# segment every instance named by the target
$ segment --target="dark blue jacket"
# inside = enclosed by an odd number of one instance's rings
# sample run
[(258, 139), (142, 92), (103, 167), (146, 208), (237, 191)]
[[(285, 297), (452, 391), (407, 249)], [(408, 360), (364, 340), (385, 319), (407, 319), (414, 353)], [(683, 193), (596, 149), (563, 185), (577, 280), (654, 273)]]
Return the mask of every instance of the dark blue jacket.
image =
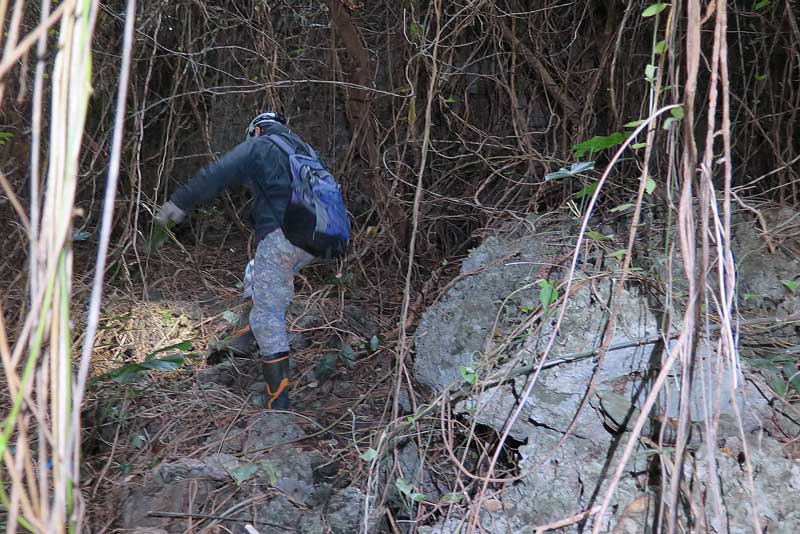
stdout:
[(199, 173), (174, 191), (169, 199), (177, 206), (187, 212), (214, 199), (225, 190), (248, 185), (253, 197), (251, 220), (259, 240), (276, 229), (281, 228), (290, 196), (291, 173), (287, 156), (281, 149), (268, 139), (266, 135), (279, 134), (285, 137), (302, 153), (306, 153), (304, 142), (293, 132), (279, 123), (269, 123), (261, 137), (249, 139), (229, 151), (218, 160), (202, 169)]

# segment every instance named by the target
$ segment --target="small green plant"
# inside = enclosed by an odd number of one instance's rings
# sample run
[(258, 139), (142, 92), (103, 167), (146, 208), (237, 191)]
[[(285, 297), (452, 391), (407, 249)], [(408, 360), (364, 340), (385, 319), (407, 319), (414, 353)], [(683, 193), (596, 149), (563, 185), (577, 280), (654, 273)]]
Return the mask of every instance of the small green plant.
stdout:
[(800, 285), (800, 279), (796, 280), (781, 280), (781, 282), (793, 295), (797, 294), (797, 290)]
[(160, 249), (163, 244), (170, 237), (172, 226), (173, 228), (175, 223), (171, 222), (166, 225), (155, 223), (153, 223), (149, 237), (145, 242), (145, 250), (150, 253), (152, 253)]
[(230, 476), (236, 483), (239, 486), (258, 475), (262, 471), (266, 474), (270, 481), (270, 484), (274, 486), (277, 481), (277, 473), (273, 466), (265, 461), (259, 464), (253, 463), (246, 463), (240, 464), (229, 472)]
[(473, 368), (465, 366), (461, 366), (459, 369), (461, 375), (465, 382), (471, 385), (475, 385), (477, 382), (477, 373)]
[(670, 5), (667, 3), (656, 3), (648, 7), (643, 11), (641, 16), (644, 18), (652, 17), (660, 13), (666, 9)]
[(398, 489), (399, 493), (413, 502), (420, 502), (426, 499), (425, 494), (418, 492), (404, 479), (400, 478), (395, 481), (395, 487)]
[(172, 351), (186, 351), (191, 350), (193, 344), (189, 341), (185, 341), (159, 349), (147, 355), (143, 362), (137, 362), (129, 363), (108, 372), (101, 376), (100, 379), (109, 378), (115, 382), (122, 384), (130, 384), (140, 379), (146, 371), (171, 371), (176, 370), (187, 363), (187, 361), (200, 357), (196, 354), (185, 354), (180, 352), (166, 356), (162, 358), (155, 358), (159, 354)]
[(588, 153), (592, 153), (617, 146), (623, 143), (628, 138), (629, 134), (624, 132), (616, 132), (606, 136), (595, 136), (584, 142), (573, 145), (572, 150), (575, 156), (580, 158)]
[(5, 145), (7, 140), (14, 138), (14, 134), (10, 133), (11, 132), (0, 131), (0, 146)]
[(360, 454), (360, 456), (364, 461), (369, 462), (373, 461), (376, 457), (377, 457), (378, 453), (375, 449), (371, 448), (368, 448), (367, 450)]
[(761, 369), (770, 386), (777, 395), (782, 398), (788, 397), (793, 390), (795, 395), (800, 393), (800, 369), (798, 369), (798, 358), (796, 354), (780, 354), (762, 358), (755, 359), (750, 361), (750, 365), (755, 368)]
[(548, 280), (541, 279), (536, 282), (540, 286), (539, 297), (544, 313), (548, 313), (550, 306), (557, 301), (559, 297), (559, 293), (555, 283)]

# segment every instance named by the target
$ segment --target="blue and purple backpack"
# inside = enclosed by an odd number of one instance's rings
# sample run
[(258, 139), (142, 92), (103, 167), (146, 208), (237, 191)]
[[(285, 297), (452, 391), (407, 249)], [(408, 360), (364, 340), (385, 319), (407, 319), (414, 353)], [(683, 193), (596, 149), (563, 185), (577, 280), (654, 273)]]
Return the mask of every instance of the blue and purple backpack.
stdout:
[(294, 146), (281, 136), (276, 134), (267, 137), (288, 156), (291, 170), (291, 195), (284, 218), (283, 231), (290, 242), (316, 256), (327, 259), (339, 257), (345, 253), (350, 236), (350, 222), (339, 184), (322, 163), (313, 148), (305, 144), (307, 155), (298, 153)]

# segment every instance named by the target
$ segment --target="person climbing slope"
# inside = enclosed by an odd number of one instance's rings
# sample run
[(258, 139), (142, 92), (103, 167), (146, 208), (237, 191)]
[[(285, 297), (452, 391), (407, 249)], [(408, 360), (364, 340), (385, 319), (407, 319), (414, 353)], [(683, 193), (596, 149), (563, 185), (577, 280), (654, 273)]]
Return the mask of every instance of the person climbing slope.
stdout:
[(256, 116), (248, 126), (245, 141), (202, 170), (186, 183), (178, 187), (156, 213), (155, 220), (159, 225), (182, 222), (189, 211), (213, 199), (225, 190), (247, 185), (253, 198), (251, 218), (259, 244), (252, 266), (252, 308), (249, 319), (252, 332), (258, 344), (262, 370), (266, 384), (267, 409), (289, 409), (289, 340), (285, 314), (294, 294), (293, 280), (298, 271), (318, 258), (330, 259), (342, 256), (346, 249), (350, 234), (350, 224), (346, 208), (338, 185), (313, 148), (287, 127), (285, 117), (278, 112), (265, 112)]

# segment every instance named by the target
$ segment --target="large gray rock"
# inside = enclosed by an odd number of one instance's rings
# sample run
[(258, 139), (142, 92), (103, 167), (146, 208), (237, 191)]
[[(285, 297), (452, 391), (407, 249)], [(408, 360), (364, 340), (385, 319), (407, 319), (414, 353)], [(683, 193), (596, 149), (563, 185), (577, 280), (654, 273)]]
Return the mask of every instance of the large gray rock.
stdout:
[[(480, 510), (480, 524), (490, 532), (533, 533), (535, 528), (599, 505), (650, 388), (652, 379), (667, 351), (660, 345), (642, 342), (658, 334), (658, 323), (646, 300), (633, 286), (622, 289), (614, 341), (600, 367), (591, 351), (598, 349), (608, 318), (615, 281), (598, 273), (578, 273), (549, 359), (554, 365), (541, 371), (527, 400), (523, 395), (532, 377), (525, 369), (537, 362), (553, 332), (553, 320), (546, 320), (538, 331), (519, 331), (529, 308), (538, 305), (538, 287), (532, 285), (540, 276), (543, 255), (552, 253), (550, 236), (539, 234), (507, 242), (493, 237), (471, 254), (461, 272), (465, 275), (480, 266), (480, 271), (457, 282), (445, 297), (425, 313), (417, 337), (416, 379), (438, 391), (462, 384), (461, 366), (475, 368), (480, 380), (508, 377), (513, 379), (458, 402), (455, 410), (501, 432), (522, 403), (520, 414), (510, 429), (510, 435), (521, 442), (519, 468), (526, 476), (493, 496), (503, 504)], [(741, 412), (744, 431), (754, 443), (774, 413), (760, 391), (716, 355), (715, 346), (701, 342), (691, 401), (691, 450), (698, 451), (705, 437), (708, 421), (718, 417), (720, 423), (713, 448), (726, 481), (721, 487), (729, 526), (750, 520), (743, 471), (725, 468), (730, 459), (723, 444), (740, 433), (736, 413)], [(601, 532), (648, 532), (657, 504), (649, 477), (654, 450), (638, 445), (613, 496), (611, 513), (602, 519)], [(787, 485), (796, 467), (774, 448), (766, 449), (763, 458), (753, 454), (754, 467), (771, 460), (778, 466), (773, 474), (763, 474), (755, 499), (772, 526), (783, 520), (793, 524), (800, 501), (777, 505), (780, 481)], [(661, 427), (668, 447), (677, 433), (671, 421), (678, 416), (681, 367), (676, 366), (654, 412), (645, 426), (643, 436), (657, 442)], [(467, 523), (450, 518), (420, 531), (425, 534), (466, 533)], [(597, 385), (582, 412), (575, 416), (595, 371)], [(702, 394), (709, 385), (721, 383), (719, 404)], [(698, 488), (713, 481), (701, 468), (693, 473)], [(593, 527), (597, 518), (591, 517), (566, 529), (571, 532)], [(494, 349), (501, 340), (512, 337), (517, 336), (500, 351)], [(512, 257), (521, 247), (534, 256)], [(563, 437), (575, 419), (570, 436)]]
[[(558, 236), (553, 232), (532, 238), (528, 237), (509, 243), (491, 236), (465, 260), (461, 270), (462, 279), (456, 283), (438, 303), (423, 314), (415, 336), (416, 356), (414, 367), (416, 377), (419, 382), (439, 391), (461, 382), (460, 367), (477, 365), (489, 339), (495, 317), (503, 300), (513, 292), (542, 278), (541, 271), (547, 268), (560, 250), (556, 245), (546, 244), (546, 239)], [(536, 303), (535, 288), (518, 296), (522, 301), (532, 305)]]

